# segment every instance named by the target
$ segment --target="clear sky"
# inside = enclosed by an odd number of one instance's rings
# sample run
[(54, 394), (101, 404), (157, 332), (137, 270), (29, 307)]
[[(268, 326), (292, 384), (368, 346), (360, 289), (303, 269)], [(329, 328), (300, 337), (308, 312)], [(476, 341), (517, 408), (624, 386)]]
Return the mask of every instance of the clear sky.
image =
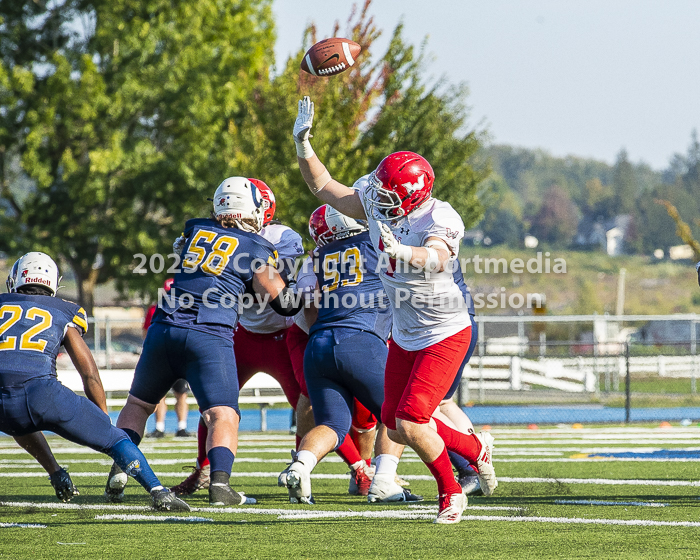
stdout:
[[(544, 149), (556, 155), (572, 154), (612, 162), (622, 147), (626, 148), (632, 161), (643, 161), (658, 169), (666, 167), (672, 154), (686, 151), (693, 128), (700, 130), (700, 0), (375, 0), (370, 10), (385, 35), (379, 45), (384, 50), (389, 34), (403, 18), (406, 38), (417, 45), (428, 35), (428, 51), (435, 57), (430, 71), (435, 78), (444, 75), (452, 82), (466, 82), (470, 89), (471, 121), (487, 126), (493, 142)], [(343, 31), (354, 0), (273, 0), (278, 33), (276, 57), (279, 64), (300, 47), (304, 26), (314, 20), (321, 38), (330, 35), (334, 20), (339, 20)]]

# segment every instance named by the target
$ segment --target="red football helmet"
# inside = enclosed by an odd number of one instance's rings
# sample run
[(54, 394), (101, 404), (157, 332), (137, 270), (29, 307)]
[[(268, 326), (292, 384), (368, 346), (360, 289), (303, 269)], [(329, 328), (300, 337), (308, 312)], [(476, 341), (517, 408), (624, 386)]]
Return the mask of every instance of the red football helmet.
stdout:
[(276, 207), (276, 203), (275, 196), (271, 188), (265, 183), (259, 179), (249, 178), (249, 179), (259, 190), (264, 201), (264, 211), (263, 226), (267, 225), (273, 219)]
[(370, 174), (368, 187), (365, 191), (365, 199), (369, 207), (373, 210), (374, 218), (383, 221), (395, 220), (409, 214), (424, 202), (431, 197), (434, 180), (434, 172), (428, 161), (418, 154), (405, 151), (390, 154), (382, 160), (376, 170)]
[(367, 226), (364, 223), (344, 215), (328, 205), (323, 205), (314, 211), (311, 216), (309, 222), (309, 232), (315, 243), (319, 246), (324, 245), (332, 241), (342, 239), (356, 235), (367, 230)]

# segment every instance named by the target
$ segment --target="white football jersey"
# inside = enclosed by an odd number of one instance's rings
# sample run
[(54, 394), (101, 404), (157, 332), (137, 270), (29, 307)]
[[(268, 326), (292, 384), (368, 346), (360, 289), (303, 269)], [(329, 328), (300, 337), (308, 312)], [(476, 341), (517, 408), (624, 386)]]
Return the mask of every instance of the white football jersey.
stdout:
[[(261, 313), (259, 306), (255, 306), (243, 310), (239, 320), (240, 324), (247, 330), (254, 333), (263, 334), (272, 333), (287, 328), (293, 324), (293, 318), (281, 316), (268, 305)], [(271, 224), (260, 230), (260, 235), (275, 246), (279, 259), (295, 259), (303, 253), (303, 245), (300, 235), (287, 226), (279, 224)]]
[[(310, 298), (312, 298), (317, 284), (317, 279), (313, 269), (313, 262), (311, 257), (307, 257), (303, 262), (299, 270), (296, 281), (296, 291), (303, 293)], [(305, 333), (309, 334), (310, 326), (305, 319), (304, 310), (303, 308), (298, 314), (294, 316), (294, 321)]]
[[(461, 291), (454, 280), (453, 272), (464, 231), (463, 221), (449, 203), (431, 198), (407, 216), (393, 222), (384, 222), (391, 230), (398, 241), (407, 246), (423, 247), (429, 237), (436, 237), (446, 241), (452, 255), (443, 272), (430, 273), (413, 267), (407, 263), (391, 259), (383, 252), (380, 231), (376, 221), (368, 220), (370, 236), (375, 247), (380, 253), (381, 270), (380, 275), (384, 288), (393, 306), (393, 320), (392, 337), (401, 348), (410, 351), (420, 350), (437, 343), (461, 331), (471, 325), (468, 308)], [(363, 192), (367, 185), (367, 175), (354, 183), (364, 204)], [(370, 208), (365, 207), (366, 215), (371, 216)]]

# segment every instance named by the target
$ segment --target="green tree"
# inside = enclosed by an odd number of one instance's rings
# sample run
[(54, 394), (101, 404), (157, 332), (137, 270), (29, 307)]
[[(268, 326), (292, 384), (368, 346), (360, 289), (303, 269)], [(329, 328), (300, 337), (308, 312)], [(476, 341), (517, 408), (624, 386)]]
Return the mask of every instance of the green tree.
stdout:
[[(451, 86), (441, 81), (431, 85), (425, 82), (426, 58), (424, 50), (405, 43), (401, 24), (394, 30), (386, 54), (374, 58), (374, 42), (380, 33), (369, 14), (369, 2), (365, 2), (363, 9), (351, 17), (343, 34), (362, 45), (362, 52), (355, 66), (348, 71), (332, 78), (317, 78), (300, 72), (299, 63), (306, 49), (320, 38), (314, 25), (305, 32), (302, 48), (287, 60), (280, 74), (269, 80), (261, 79), (255, 91), (246, 102), (246, 118), (231, 129), (241, 160), (231, 158), (231, 169), (242, 166), (268, 182), (278, 197), (278, 217), (298, 231), (307, 231), (308, 216), (320, 203), (308, 190), (298, 170), (291, 133), (299, 98), (308, 94), (316, 104), (312, 144), (334, 178), (348, 185), (375, 168), (383, 157), (394, 151), (407, 150), (418, 152), (430, 161), (436, 173), (435, 196), (450, 202), (461, 215), (467, 227), (476, 224), (483, 213), (479, 198), (479, 186), (488, 174), (488, 165), (477, 158), (484, 132), (468, 127), (467, 89), (462, 86)], [(331, 35), (338, 35), (340, 29), (337, 23)]]
[[(308, 93), (316, 103), (314, 147), (335, 178), (349, 184), (375, 167), (390, 152), (409, 148), (430, 160), (437, 173), (435, 195), (452, 203), (470, 227), (481, 217), (478, 189), (489, 168), (475, 157), (484, 134), (468, 126), (467, 89), (442, 82), (427, 84), (424, 49), (404, 43), (401, 25), (394, 31), (386, 54), (372, 61), (372, 44), (380, 33), (369, 15), (369, 2), (350, 18), (344, 35), (361, 43), (364, 53), (353, 68), (336, 78), (316, 78), (301, 72), (298, 63), (307, 47), (317, 40), (315, 27), (308, 28), (299, 51), (273, 76), (270, 71), (274, 32), (269, 0), (205, 0), (194, 4), (155, 0), (145, 3), (136, 0), (80, 2), (69, 0), (58, 9), (25, 0), (0, 4), (0, 53), (0, 87), (3, 187), (0, 197), (0, 249), (14, 254), (41, 248), (69, 263), (77, 279), (81, 303), (91, 309), (95, 285), (115, 278), (119, 289), (153, 294), (166, 275), (133, 275), (134, 254), (168, 253), (186, 218), (209, 214), (208, 198), (222, 178), (233, 174), (262, 178), (276, 191), (279, 217), (299, 231), (306, 230), (309, 213), (319, 204), (307, 189), (298, 170), (291, 132), (299, 97)], [(48, 44), (39, 34), (27, 31), (31, 48), (23, 52), (12, 30), (21, 23), (26, 29), (59, 16), (64, 19), (50, 29), (67, 37)], [(17, 197), (17, 182), (8, 171), (14, 153), (31, 185)], [(67, 23), (85, 22), (81, 31), (70, 31)]]
[(613, 180), (612, 184), (613, 188), (612, 209), (614, 214), (628, 214), (633, 211), (638, 192), (637, 183), (634, 169), (628, 158), (627, 152), (623, 149), (619, 153), (614, 167)]
[[(5, 212), (0, 218), (0, 249), (17, 255), (30, 249), (42, 249), (69, 264), (77, 280), (80, 302), (91, 311), (95, 286), (116, 277), (119, 287), (149, 292), (163, 279), (132, 274), (134, 253), (168, 253), (172, 240), (179, 232), (184, 218), (206, 206), (204, 200), (222, 177), (224, 151), (231, 149), (230, 127), (241, 114), (242, 103), (249, 95), (255, 80), (268, 72), (267, 56), (275, 42), (269, 1), (237, 0), (226, 2), (203, 0), (195, 4), (160, 0), (144, 3), (137, 0), (48, 3), (20, 0), (0, 3), (0, 167)], [(20, 198), (11, 186), (8, 169), (15, 154), (32, 185)]]
[(570, 242), (576, 231), (578, 222), (578, 210), (566, 191), (555, 184), (546, 193), (543, 204), (533, 220), (531, 228), (532, 233), (541, 240), (558, 245), (566, 245)]
[(485, 236), (491, 239), (492, 244), (499, 244), (504, 243), (513, 246), (521, 246), (524, 235), (525, 227), (523, 221), (523, 212), (518, 194), (511, 190), (502, 178), (493, 174), (486, 183), (488, 188), (488, 196), (483, 199), (485, 208), (483, 220), (478, 224)]
[[(696, 197), (687, 192), (678, 185), (660, 185), (648, 193), (644, 193), (638, 200), (634, 219), (637, 231), (637, 237), (634, 247), (636, 251), (649, 254), (659, 248), (667, 251), (669, 247), (679, 244), (680, 240), (676, 234), (676, 223), (663, 206), (657, 203), (657, 199), (666, 201), (678, 209), (680, 219), (687, 223), (692, 223), (697, 215), (697, 204)], [(691, 227), (691, 234), (697, 238), (699, 229)]]

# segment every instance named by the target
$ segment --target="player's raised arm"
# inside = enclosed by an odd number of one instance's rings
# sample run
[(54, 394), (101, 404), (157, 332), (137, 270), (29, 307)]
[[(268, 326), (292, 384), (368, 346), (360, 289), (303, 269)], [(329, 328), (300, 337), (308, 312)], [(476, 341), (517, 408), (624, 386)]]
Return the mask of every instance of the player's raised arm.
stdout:
[(362, 219), (366, 217), (359, 194), (355, 191), (333, 179), (323, 163), (319, 159), (309, 142), (311, 128), (313, 123), (314, 111), (314, 104), (307, 95), (298, 105), (298, 114), (294, 125), (293, 134), (301, 173), (311, 192), (318, 198), (344, 214), (353, 218)]
[(95, 361), (87, 345), (81, 336), (79, 331), (74, 328), (68, 328), (63, 343), (73, 363), (82, 379), (85, 393), (87, 398), (98, 406), (103, 412), (108, 413), (106, 402), (106, 398), (104, 390)]

